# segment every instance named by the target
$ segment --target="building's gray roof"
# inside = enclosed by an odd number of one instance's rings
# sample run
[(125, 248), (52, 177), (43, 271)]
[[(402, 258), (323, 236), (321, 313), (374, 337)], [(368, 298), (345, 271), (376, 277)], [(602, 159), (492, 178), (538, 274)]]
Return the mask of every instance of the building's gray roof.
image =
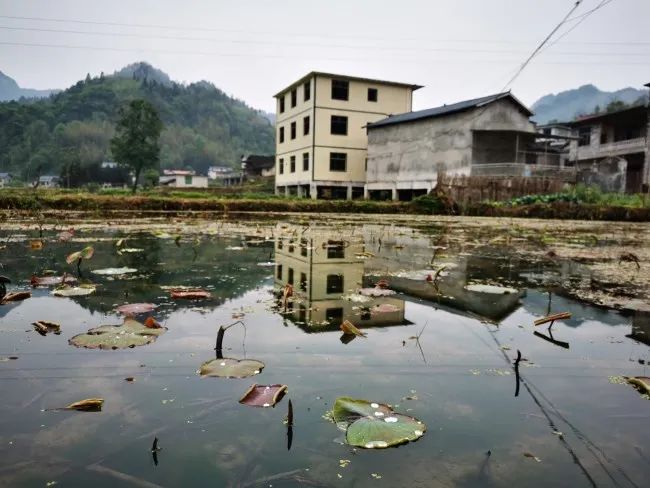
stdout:
[(11, 177), (13, 176), (11, 174), (6, 172), (2, 172), (1, 174), (0, 172), (0, 179), (12, 178)]
[(368, 124), (367, 128), (375, 128), (390, 125), (397, 124), (448, 115), (484, 106), (495, 101), (505, 98), (510, 98), (529, 116), (534, 115), (527, 107), (509, 92), (505, 92), (496, 94), (469, 100), (463, 101), (448, 105), (417, 111), (410, 112), (396, 115), (392, 115), (384, 119)]
[(409, 87), (415, 90), (424, 87), (420, 85), (384, 80), (375, 79), (353, 76), (315, 71), (312, 71), (287, 87), (283, 89), (274, 95), (275, 99), (281, 95), (302, 84), (313, 77), (318, 76), (329, 78), (341, 79), (345, 80), (366, 82), (385, 85), (390, 85), (404, 87)]

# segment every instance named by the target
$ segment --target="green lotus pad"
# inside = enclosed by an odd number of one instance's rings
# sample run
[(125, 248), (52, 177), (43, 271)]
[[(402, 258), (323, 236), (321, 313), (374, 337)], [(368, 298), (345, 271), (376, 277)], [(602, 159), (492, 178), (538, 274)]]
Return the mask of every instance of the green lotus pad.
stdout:
[(265, 364), (257, 360), (247, 359), (242, 360), (230, 358), (217, 358), (202, 364), (199, 371), (200, 376), (205, 377), (236, 378), (246, 378), (260, 373), (265, 366)]
[(96, 289), (96, 285), (87, 284), (83, 284), (78, 286), (65, 286), (54, 289), (51, 293), (56, 296), (66, 297), (79, 296), (83, 296), (95, 293)]
[(425, 424), (415, 418), (394, 412), (388, 405), (371, 402), (364, 400), (347, 397), (341, 397), (336, 400), (332, 412), (332, 417), (339, 428), (346, 431), (346, 440), (349, 445), (370, 449), (385, 448), (406, 443), (410, 441), (415, 441), (424, 435), (426, 428)]
[(122, 349), (145, 345), (155, 341), (158, 337), (166, 332), (168, 328), (150, 328), (139, 322), (127, 316), (122, 325), (103, 325), (89, 330), (85, 333), (74, 336), (69, 341), (70, 344), (78, 347), (93, 349)]

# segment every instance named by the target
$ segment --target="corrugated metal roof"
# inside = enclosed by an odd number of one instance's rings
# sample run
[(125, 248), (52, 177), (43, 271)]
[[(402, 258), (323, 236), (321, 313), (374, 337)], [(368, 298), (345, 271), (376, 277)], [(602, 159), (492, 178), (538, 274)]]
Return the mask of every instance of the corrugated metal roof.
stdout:
[(478, 108), (503, 98), (510, 98), (516, 103), (530, 116), (533, 114), (527, 107), (509, 92), (504, 92), (496, 94), (433, 108), (390, 116), (384, 119), (368, 124), (367, 128), (374, 128), (424, 119), (447, 115), (467, 110), (474, 108)]

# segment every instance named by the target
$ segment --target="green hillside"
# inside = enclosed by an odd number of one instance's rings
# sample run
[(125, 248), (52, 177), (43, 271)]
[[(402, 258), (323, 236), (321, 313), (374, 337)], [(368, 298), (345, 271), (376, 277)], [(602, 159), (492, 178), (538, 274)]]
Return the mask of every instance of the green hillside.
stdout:
[(145, 63), (137, 63), (110, 76), (88, 77), (73, 86), (46, 99), (0, 103), (0, 172), (8, 171), (25, 181), (30, 181), (39, 174), (72, 175), (72, 184), (82, 184), (97, 178), (101, 162), (111, 159), (109, 143), (113, 133), (119, 107), (134, 99), (142, 98), (151, 102), (158, 110), (165, 125), (161, 138), (161, 168), (192, 168), (204, 175), (210, 165), (236, 165), (243, 153), (273, 154), (274, 148), (274, 130), (262, 113), (229, 96), (208, 82), (200, 82), (187, 85), (161, 80), (161, 72)]

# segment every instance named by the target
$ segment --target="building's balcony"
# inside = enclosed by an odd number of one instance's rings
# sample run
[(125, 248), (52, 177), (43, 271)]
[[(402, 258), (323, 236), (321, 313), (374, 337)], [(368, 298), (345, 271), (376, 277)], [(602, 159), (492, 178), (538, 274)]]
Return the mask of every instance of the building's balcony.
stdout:
[(471, 176), (502, 177), (534, 177), (559, 178), (566, 181), (575, 181), (576, 172), (574, 168), (565, 168), (554, 165), (545, 165), (514, 163), (475, 163), (472, 164), (471, 171)]
[(630, 154), (644, 152), (646, 149), (646, 138), (644, 137), (637, 138), (608, 143), (585, 146), (578, 146), (576, 157), (571, 159), (583, 160), (616, 156), (622, 156), (626, 154)]

